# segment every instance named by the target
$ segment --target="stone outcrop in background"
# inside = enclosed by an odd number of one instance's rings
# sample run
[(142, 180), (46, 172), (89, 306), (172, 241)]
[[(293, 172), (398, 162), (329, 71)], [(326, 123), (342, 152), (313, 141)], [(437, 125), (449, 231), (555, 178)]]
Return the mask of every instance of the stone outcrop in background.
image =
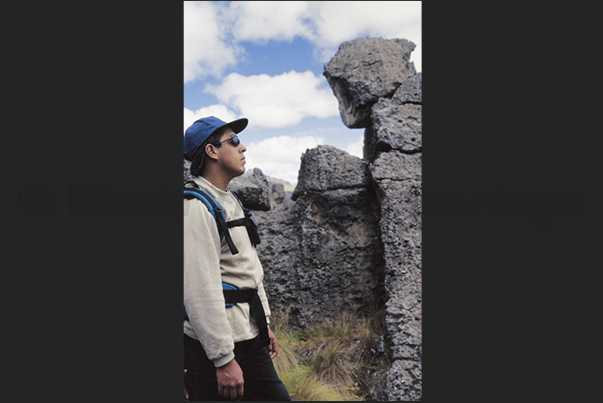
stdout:
[(421, 220), (422, 78), (409, 60), (415, 45), (404, 39), (375, 39), (365, 38), (343, 43), (323, 72), (339, 102), (342, 120), (349, 128), (365, 128), (364, 155), (362, 159), (327, 145), (308, 150), (302, 155), (297, 186), (289, 200), (281, 184), (266, 177), (257, 168), (232, 181), (230, 187), (253, 213), (262, 239), (257, 251), (265, 270), (265, 286), (273, 311), (283, 313), (290, 307), (290, 324), (299, 326), (347, 312), (382, 318), (386, 332), (382, 350), (389, 364), (385, 383), (376, 387), (375, 400), (416, 401), (422, 398)]
[(301, 323), (320, 316), (332, 317), (343, 311), (368, 314), (376, 313), (384, 303), (382, 290), (383, 286), (382, 268), (374, 263), (380, 260), (379, 229), (375, 195), (367, 186), (369, 172), (366, 161), (330, 146), (319, 146), (303, 154), (298, 183), (292, 197), (296, 202), (294, 211), (300, 229), (301, 265), (298, 269), (299, 285), (303, 291), (300, 314)]
[(258, 247), (258, 253), (265, 269), (265, 284), (273, 311), (283, 313), (290, 307), (290, 325), (301, 326), (325, 318), (333, 318), (345, 311), (370, 315), (384, 309), (385, 303), (383, 289), (383, 267), (378, 263), (382, 256), (379, 234), (377, 199), (373, 189), (368, 187), (369, 173), (366, 161), (330, 146), (320, 146), (306, 152), (302, 157), (299, 180), (289, 205), (267, 211), (253, 211), (253, 217), (258, 223), (262, 241)]
[(242, 200), (245, 200), (245, 206), (252, 210), (257, 210), (268, 211), (271, 207), (270, 188), (268, 180), (259, 168), (255, 168), (247, 172), (229, 184), (229, 188)]

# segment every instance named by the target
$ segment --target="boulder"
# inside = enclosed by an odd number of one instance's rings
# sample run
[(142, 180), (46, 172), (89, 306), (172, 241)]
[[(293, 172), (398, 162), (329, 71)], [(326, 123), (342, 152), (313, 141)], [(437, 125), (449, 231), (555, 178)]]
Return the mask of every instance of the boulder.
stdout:
[(244, 175), (232, 179), (229, 185), (229, 189), (233, 191), (241, 201), (244, 206), (252, 210), (258, 210), (267, 211), (271, 209), (270, 188), (268, 180), (259, 168), (255, 168), (252, 170), (246, 171)]
[(296, 215), (299, 240), (299, 265), (296, 269), (299, 291), (298, 297), (299, 309), (298, 323), (301, 325), (321, 319), (335, 317), (343, 312), (371, 316), (384, 307), (383, 274), (378, 220), (374, 204), (375, 196), (368, 187), (360, 187), (308, 192), (298, 198), (294, 210)]
[(339, 102), (339, 110), (344, 124), (351, 128), (360, 128), (369, 126), (371, 107), (381, 98), (390, 98), (405, 79), (416, 72), (413, 63), (409, 61), (411, 53), (417, 45), (405, 39), (361, 38), (342, 43), (332, 59), (325, 66), (323, 73)]
[(291, 209), (278, 214), (255, 212), (263, 241), (258, 247), (258, 254), (265, 269), (265, 287), (271, 303), (277, 311), (283, 312), (291, 305), (290, 323), (297, 326), (304, 326), (312, 322), (326, 318), (333, 318), (342, 312), (372, 314), (385, 306), (378, 221), (375, 194), (367, 185), (369, 179), (366, 161), (330, 146), (319, 146), (305, 152), (302, 157), (298, 182), (292, 198), (297, 200)]
[(270, 183), (270, 192), (272, 204), (271, 203), (271, 208), (279, 209), (280, 210), (285, 209), (285, 203), (286, 195), (284, 189), (284, 185), (279, 183)]
[(302, 156), (297, 185), (291, 199), (296, 200), (300, 194), (310, 191), (322, 191), (366, 186), (368, 178), (368, 174), (366, 162), (361, 159), (346, 152), (329, 145), (320, 145), (315, 148), (307, 150)]

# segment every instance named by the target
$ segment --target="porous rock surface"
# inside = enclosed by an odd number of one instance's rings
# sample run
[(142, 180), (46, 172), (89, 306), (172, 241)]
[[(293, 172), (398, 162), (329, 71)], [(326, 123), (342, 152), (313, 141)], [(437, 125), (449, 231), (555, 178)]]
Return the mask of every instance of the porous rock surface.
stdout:
[(414, 63), (409, 62), (410, 56), (416, 45), (405, 39), (398, 39), (384, 40), (380, 38), (364, 38), (342, 43), (334, 56), (326, 65), (324, 71), (325, 76), (339, 102), (339, 108), (342, 119), (345, 125), (351, 128), (369, 127), (371, 106), (381, 98), (390, 98), (406, 78), (416, 73)]
[[(313, 320), (333, 316), (342, 311), (384, 316), (385, 327), (384, 344), (388, 363), (386, 381), (374, 397), (379, 400), (402, 401), (420, 400), (422, 396), (422, 293), (421, 258), (422, 242), (421, 229), (422, 173), (422, 74), (415, 72), (413, 64), (408, 61), (415, 44), (406, 40), (357, 39), (343, 44), (333, 58), (325, 67), (325, 75), (339, 102), (342, 121), (350, 128), (365, 127), (364, 159), (360, 159), (330, 146), (320, 146), (306, 151), (302, 157), (297, 186), (293, 194), (294, 207), (285, 214), (262, 216), (265, 243), (259, 246), (260, 257), (265, 265), (267, 289), (272, 303), (280, 312), (290, 306), (292, 321), (301, 326)], [(275, 222), (274, 218), (281, 221), (286, 228)]]

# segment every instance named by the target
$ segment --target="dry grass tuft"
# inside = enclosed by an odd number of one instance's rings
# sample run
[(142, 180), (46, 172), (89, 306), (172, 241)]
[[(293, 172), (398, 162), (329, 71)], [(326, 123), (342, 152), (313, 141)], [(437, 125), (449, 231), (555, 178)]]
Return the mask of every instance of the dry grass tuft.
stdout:
[(307, 328), (292, 331), (287, 328), (288, 310), (283, 317), (277, 319), (273, 330), (279, 341), (279, 354), (275, 359), (275, 365), (280, 376), (295, 400), (314, 401), (355, 401), (366, 400), (370, 387), (370, 374), (373, 369), (373, 358), (377, 343), (380, 328), (375, 322), (348, 314), (343, 314), (338, 318), (315, 323)]

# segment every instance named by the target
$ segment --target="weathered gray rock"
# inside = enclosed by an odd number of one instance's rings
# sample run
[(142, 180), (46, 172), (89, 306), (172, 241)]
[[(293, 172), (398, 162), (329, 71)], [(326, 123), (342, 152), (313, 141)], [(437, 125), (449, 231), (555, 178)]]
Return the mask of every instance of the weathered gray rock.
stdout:
[(373, 203), (376, 197), (365, 187), (309, 192), (298, 198), (295, 208), (300, 236), (300, 265), (298, 269), (300, 314), (298, 318), (300, 325), (315, 321), (319, 318), (334, 317), (344, 312), (371, 315), (383, 307), (383, 271), (379, 241), (379, 228), (375, 207)]
[(276, 213), (257, 212), (261, 230), (267, 240), (257, 247), (265, 269), (266, 289), (272, 305), (282, 313), (290, 306), (291, 324), (299, 326), (346, 311), (375, 315), (384, 311), (384, 352), (392, 368), (383, 367), (377, 370), (387, 374), (384, 382), (375, 381), (373, 396), (390, 400), (420, 400), (422, 396), (422, 236), (421, 232), (422, 168), (422, 78), (407, 61), (414, 45), (407, 40), (357, 40), (342, 44), (337, 54), (325, 68), (325, 75), (339, 101), (342, 118), (348, 127), (366, 127), (364, 159), (359, 159), (331, 146), (319, 146), (304, 153), (293, 198), (296, 202), (292, 209)]
[(365, 134), (364, 155), (369, 161), (375, 159), (380, 152), (393, 150), (397, 150), (407, 152), (419, 152), (422, 148), (422, 105), (408, 104), (398, 105), (390, 99), (380, 99), (373, 107), (373, 112), (372, 114), (373, 122), (371, 126), (365, 130)]
[(285, 196), (284, 185), (279, 183), (270, 183), (270, 189), (271, 199), (272, 203), (271, 208), (273, 208), (281, 210), (285, 208)]
[(189, 161), (184, 158), (183, 160), (184, 178), (185, 181), (193, 178), (191, 174), (190, 173), (190, 161)]
[(308, 150), (302, 155), (298, 183), (291, 199), (295, 200), (303, 193), (309, 191), (320, 191), (367, 186), (366, 185), (368, 178), (367, 166), (365, 161), (346, 152), (331, 146), (325, 145), (319, 145), (318, 147)]
[(293, 207), (294, 203), (291, 199), (292, 193), (294, 186), (287, 181), (280, 179), (272, 177), (267, 177), (270, 186), (271, 202), (271, 209), (281, 211), (289, 209)]
[(412, 179), (416, 180), (420, 180), (422, 175), (422, 153), (406, 154), (399, 151), (392, 150), (391, 152), (384, 152), (380, 153), (376, 160), (370, 166), (370, 174), (374, 182), (379, 182), (385, 179), (397, 181)]
[(404, 81), (391, 99), (383, 98), (373, 105), (371, 113), (372, 123), (365, 131), (364, 157), (370, 161), (374, 160), (380, 152), (394, 150), (402, 151), (407, 153), (420, 152), (422, 148), (422, 118), (421, 93), (421, 83), (420, 74), (416, 74)]
[(400, 86), (396, 91), (392, 99), (400, 104), (407, 103), (413, 103), (422, 104), (422, 73), (417, 73), (417, 74), (410, 76), (405, 80), (404, 80)]
[(261, 242), (257, 247), (257, 251), (264, 270), (264, 286), (270, 302), (270, 307), (273, 312), (282, 315), (291, 307), (290, 322), (294, 326), (300, 322), (296, 319), (304, 308), (300, 305), (298, 272), (303, 270), (300, 263), (301, 257), (299, 252), (301, 235), (296, 214), (291, 210), (272, 210), (268, 211), (252, 211), (253, 217), (257, 224)]
[[(367, 166), (363, 160), (330, 146), (321, 146), (306, 151), (302, 158), (298, 183), (293, 196), (297, 201), (291, 209), (280, 214), (254, 213), (261, 229), (260, 236), (267, 238), (258, 247), (258, 253), (265, 269), (266, 290), (271, 302), (282, 313), (291, 305), (290, 323), (301, 326), (323, 318), (332, 318), (344, 312), (371, 314), (384, 307), (383, 276), (376, 199), (373, 189), (367, 186), (368, 178)], [(279, 236), (280, 242), (274, 243), (274, 236)], [(283, 224), (276, 223), (275, 219), (280, 220)]]
[(397, 360), (392, 365), (387, 377), (388, 397), (387, 401), (420, 401), (422, 398), (422, 389), (415, 388), (414, 385), (422, 383), (422, 366), (420, 362), (418, 362), (407, 360)]
[[(421, 203), (422, 199), (421, 182), (414, 180), (395, 181), (384, 179), (377, 183), (382, 213), (380, 224), (383, 246), (383, 256), (385, 267), (385, 290), (389, 298), (386, 307), (386, 323), (388, 331), (388, 340), (391, 360), (402, 359), (420, 361), (422, 344), (421, 340), (422, 332), (422, 280), (421, 259), (422, 243), (421, 220)], [(414, 386), (420, 389), (420, 385)]]
[(400, 151), (381, 152), (370, 168), (372, 182), (376, 189), (380, 203), (380, 229), (382, 244), (385, 276), (387, 344), (390, 358), (395, 364), (388, 373), (387, 390), (389, 400), (416, 400), (422, 395), (421, 367), (422, 343), (422, 236), (421, 228), (422, 218), (421, 153), (407, 154)]
[(270, 191), (269, 183), (263, 172), (258, 168), (254, 168), (253, 170), (247, 171), (241, 176), (232, 179), (229, 185), (229, 189), (233, 191), (238, 197), (240, 199), (244, 206), (252, 210), (258, 210), (267, 211), (271, 209)]
[(405, 39), (360, 38), (342, 43), (332, 59), (325, 66), (324, 74), (334, 93), (339, 102), (340, 114), (345, 125), (351, 128), (358, 128), (367, 127), (370, 121), (370, 111), (373, 104), (383, 97), (390, 98), (405, 79), (416, 72), (413, 63), (409, 61), (411, 53), (417, 45)]

